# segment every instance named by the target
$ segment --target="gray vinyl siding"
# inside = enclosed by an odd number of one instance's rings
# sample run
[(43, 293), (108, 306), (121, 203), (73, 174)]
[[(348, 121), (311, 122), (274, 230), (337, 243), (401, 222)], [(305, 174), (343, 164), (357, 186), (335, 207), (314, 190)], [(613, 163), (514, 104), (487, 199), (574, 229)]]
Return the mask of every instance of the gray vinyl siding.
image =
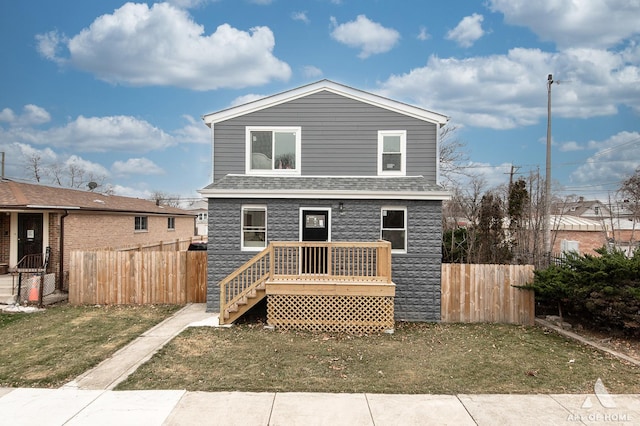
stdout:
[[(269, 241), (299, 241), (299, 208), (304, 207), (331, 207), (331, 241), (377, 241), (380, 237), (380, 222), (381, 208), (385, 206), (407, 207), (408, 254), (392, 254), (392, 278), (396, 285), (395, 316), (397, 320), (418, 321), (440, 321), (441, 237), (441, 201), (377, 200), (251, 200), (250, 204), (267, 205), (267, 237)], [(244, 201), (235, 199), (219, 200), (210, 199), (209, 204), (209, 236), (207, 310), (216, 313), (219, 309), (219, 282), (257, 253), (242, 252), (240, 248), (241, 226), (241, 207)], [(339, 201), (344, 203), (344, 213), (340, 214), (338, 209)]]
[(436, 183), (436, 125), (398, 113), (329, 92), (324, 91), (255, 112), (214, 124), (214, 181), (228, 174), (245, 174), (245, 126), (301, 126), (302, 132), (301, 174), (309, 176), (377, 176), (378, 145), (377, 136), (379, 130), (407, 130), (407, 176), (422, 175), (431, 182)]

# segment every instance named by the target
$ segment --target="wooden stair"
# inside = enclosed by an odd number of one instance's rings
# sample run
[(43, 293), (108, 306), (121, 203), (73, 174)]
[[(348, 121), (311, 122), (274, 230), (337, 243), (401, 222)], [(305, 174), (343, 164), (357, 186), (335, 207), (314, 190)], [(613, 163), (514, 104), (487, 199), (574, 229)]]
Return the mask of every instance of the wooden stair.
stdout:
[(254, 288), (252, 288), (238, 300), (234, 303), (224, 310), (224, 323), (227, 324), (232, 323), (243, 315), (259, 302), (266, 297), (266, 287), (265, 282), (263, 282)]

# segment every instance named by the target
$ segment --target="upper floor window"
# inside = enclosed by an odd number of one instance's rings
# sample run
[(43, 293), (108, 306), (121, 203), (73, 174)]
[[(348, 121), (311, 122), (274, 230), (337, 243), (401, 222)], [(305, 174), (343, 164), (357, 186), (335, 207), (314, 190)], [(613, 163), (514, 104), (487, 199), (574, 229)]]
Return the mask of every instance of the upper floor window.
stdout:
[(175, 230), (175, 217), (167, 217), (168, 221), (167, 220), (168, 227), (167, 225), (168, 230)]
[(393, 175), (406, 175), (406, 130), (401, 130), (385, 131), (378, 131), (378, 175), (384, 175), (388, 174)]
[(247, 127), (246, 132), (246, 150), (247, 154), (246, 163), (246, 172), (256, 174), (300, 174), (301, 142), (301, 127)]
[(148, 217), (146, 216), (136, 216), (134, 222), (134, 230), (137, 231), (147, 231), (148, 229)]

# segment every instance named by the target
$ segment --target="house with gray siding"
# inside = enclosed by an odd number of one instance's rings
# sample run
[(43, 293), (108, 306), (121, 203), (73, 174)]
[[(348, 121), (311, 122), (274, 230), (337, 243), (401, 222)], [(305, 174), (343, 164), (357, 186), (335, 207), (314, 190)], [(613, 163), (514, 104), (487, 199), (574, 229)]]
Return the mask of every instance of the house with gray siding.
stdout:
[(365, 242), (382, 240), (391, 241), (392, 280), (395, 285), (395, 320), (429, 321), (440, 320), (440, 290), (442, 201), (450, 197), (438, 183), (438, 145), (440, 129), (448, 120), (447, 116), (326, 80), (317, 82), (242, 105), (205, 115), (203, 119), (212, 132), (213, 182), (199, 191), (208, 201), (208, 311), (215, 312), (220, 309), (220, 282), (275, 241)]

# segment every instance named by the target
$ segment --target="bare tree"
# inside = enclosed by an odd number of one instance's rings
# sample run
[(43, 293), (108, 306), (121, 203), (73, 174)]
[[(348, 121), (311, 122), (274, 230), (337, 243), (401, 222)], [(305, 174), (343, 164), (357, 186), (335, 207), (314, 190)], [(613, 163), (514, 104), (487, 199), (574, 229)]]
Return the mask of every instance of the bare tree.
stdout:
[(448, 125), (441, 130), (439, 152), (440, 172), (440, 176), (444, 185), (448, 187), (455, 186), (456, 180), (462, 176), (470, 177), (464, 168), (463, 164), (468, 162), (469, 158), (465, 149), (467, 144), (457, 136), (458, 127), (454, 125)]
[(42, 160), (42, 156), (38, 152), (34, 151), (25, 155), (24, 164), (25, 162), (25, 168), (27, 172), (28, 177), (32, 178), (36, 182), (40, 182), (43, 173), (42, 166), (43, 168)]
[(156, 202), (157, 205), (162, 205), (164, 206), (180, 208), (181, 206), (181, 198), (179, 195), (169, 194), (162, 191), (157, 190), (152, 193), (150, 199)]
[(640, 167), (636, 169), (634, 174), (622, 182), (619, 192), (621, 194), (632, 213), (632, 227), (629, 242), (629, 250), (635, 243), (635, 236), (636, 224), (640, 217)]

